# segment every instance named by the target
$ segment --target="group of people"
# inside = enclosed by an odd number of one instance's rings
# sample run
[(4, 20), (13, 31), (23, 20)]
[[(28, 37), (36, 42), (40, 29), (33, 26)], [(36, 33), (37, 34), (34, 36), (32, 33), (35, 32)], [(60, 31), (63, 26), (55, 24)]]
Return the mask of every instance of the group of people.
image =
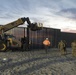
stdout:
[[(58, 48), (60, 49), (61, 55), (63, 55), (67, 54), (67, 49), (66, 51), (67, 42), (66, 44), (65, 40), (61, 40), (58, 44)], [(76, 56), (76, 40), (74, 40), (71, 44), (72, 52), (72, 56)]]
[[(61, 40), (58, 44), (58, 47), (60, 51), (61, 55), (66, 55), (67, 53), (67, 52), (66, 48), (67, 44), (65, 40)], [(48, 51), (48, 47), (51, 46), (51, 43), (47, 37), (43, 42), (43, 44), (45, 48), (45, 52), (47, 53)], [(76, 40), (74, 40), (71, 44), (72, 52), (72, 56), (76, 56)]]

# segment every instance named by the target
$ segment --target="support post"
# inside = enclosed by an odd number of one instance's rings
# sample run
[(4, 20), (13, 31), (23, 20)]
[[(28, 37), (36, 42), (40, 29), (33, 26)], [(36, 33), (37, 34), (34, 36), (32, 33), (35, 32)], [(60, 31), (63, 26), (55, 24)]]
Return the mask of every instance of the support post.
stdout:
[(27, 26), (27, 47), (29, 51), (29, 26)]

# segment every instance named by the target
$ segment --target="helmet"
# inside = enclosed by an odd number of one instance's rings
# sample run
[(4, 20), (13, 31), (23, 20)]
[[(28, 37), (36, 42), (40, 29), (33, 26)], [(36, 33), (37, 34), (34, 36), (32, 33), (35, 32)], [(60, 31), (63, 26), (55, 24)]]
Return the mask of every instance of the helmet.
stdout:
[(48, 38), (45, 39), (48, 40)]

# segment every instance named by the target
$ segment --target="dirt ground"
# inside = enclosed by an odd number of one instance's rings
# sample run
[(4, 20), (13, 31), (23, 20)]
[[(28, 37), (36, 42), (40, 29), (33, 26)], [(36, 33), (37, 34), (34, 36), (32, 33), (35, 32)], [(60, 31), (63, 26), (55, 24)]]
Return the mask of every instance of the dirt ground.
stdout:
[(69, 47), (67, 50), (67, 55), (64, 56), (63, 54), (62, 57), (58, 49), (52, 48), (53, 49), (49, 49), (47, 54), (46, 55), (45, 50), (41, 50), (27, 51), (22, 52), (18, 51), (14, 52), (8, 51), (10, 52), (0, 52), (0, 75), (76, 75), (76, 57), (73, 57), (71, 53), (71, 49)]

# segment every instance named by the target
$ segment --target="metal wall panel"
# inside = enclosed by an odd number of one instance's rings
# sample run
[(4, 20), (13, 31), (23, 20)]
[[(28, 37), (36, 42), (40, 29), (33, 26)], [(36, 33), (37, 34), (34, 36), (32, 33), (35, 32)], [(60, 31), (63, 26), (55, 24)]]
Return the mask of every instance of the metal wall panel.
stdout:
[(67, 47), (71, 47), (71, 43), (75, 40), (76, 40), (76, 33), (73, 33), (61, 32), (61, 39), (66, 41), (67, 43)]
[(49, 38), (50, 42), (51, 42), (51, 46), (49, 47), (57, 47), (57, 43), (58, 45), (60, 35), (58, 34), (60, 34), (60, 30), (58, 29), (47, 28), (43, 28), (43, 29), (39, 31), (35, 31), (35, 32), (30, 30), (29, 34), (30, 32), (30, 39), (32, 42), (32, 46), (33, 50), (35, 47), (36, 49), (40, 48), (44, 48), (42, 43), (44, 39), (45, 41), (45, 38)]
[[(51, 47), (57, 47), (58, 41), (59, 43), (60, 33), (60, 29), (46, 28), (45, 27), (41, 30), (35, 31), (31, 31), (29, 28), (29, 39), (28, 37), (29, 41), (30, 43), (31, 41), (30, 48), (33, 49), (37, 49), (44, 48), (43, 43), (42, 45), (43, 39), (44, 41), (46, 37), (47, 38), (50, 40), (51, 44), (50, 48)], [(20, 27), (18, 27), (13, 29), (12, 28), (12, 33), (15, 37), (16, 35), (16, 38), (20, 39), (20, 38), (24, 37), (24, 28)], [(25, 28), (25, 37), (27, 37), (27, 28)]]

